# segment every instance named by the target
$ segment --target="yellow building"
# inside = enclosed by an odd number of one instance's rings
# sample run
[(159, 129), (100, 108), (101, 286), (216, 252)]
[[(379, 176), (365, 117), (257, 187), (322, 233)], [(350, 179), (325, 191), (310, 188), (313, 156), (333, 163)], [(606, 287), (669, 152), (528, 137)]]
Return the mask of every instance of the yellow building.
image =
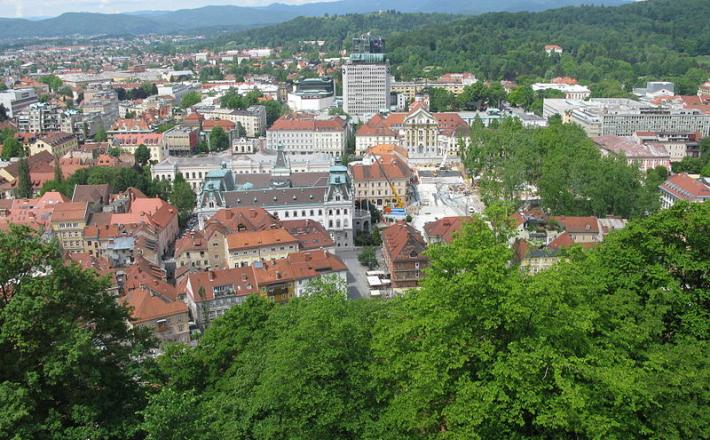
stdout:
[(257, 261), (285, 258), (290, 253), (299, 251), (299, 241), (284, 229), (270, 229), (268, 230), (256, 231), (252, 232), (246, 231), (229, 234), (225, 239), (225, 253), (227, 257), (228, 267), (236, 268), (248, 266)]
[(84, 252), (84, 243), (83, 232), (87, 222), (89, 213), (87, 202), (66, 202), (57, 205), (52, 213), (51, 224), (52, 229), (62, 249), (69, 252)]

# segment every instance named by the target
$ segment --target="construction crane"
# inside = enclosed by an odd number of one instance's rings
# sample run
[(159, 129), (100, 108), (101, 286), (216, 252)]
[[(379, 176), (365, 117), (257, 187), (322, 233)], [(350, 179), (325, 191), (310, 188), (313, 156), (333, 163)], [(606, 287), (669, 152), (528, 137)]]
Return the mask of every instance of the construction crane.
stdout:
[(378, 165), (390, 188), (395, 201), (395, 208), (405, 208), (406, 204), (404, 200), (398, 195), (396, 188), (387, 175), (384, 168), (382, 164), (377, 156), (373, 154), (372, 156), (374, 160)]

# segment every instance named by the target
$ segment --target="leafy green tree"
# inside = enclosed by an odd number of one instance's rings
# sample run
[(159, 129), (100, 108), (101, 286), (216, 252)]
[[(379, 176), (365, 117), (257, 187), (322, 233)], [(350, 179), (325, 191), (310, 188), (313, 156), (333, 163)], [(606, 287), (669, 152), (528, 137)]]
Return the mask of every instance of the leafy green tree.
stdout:
[(3, 143), (2, 154), (1, 156), (3, 160), (8, 160), (14, 157), (20, 157), (24, 155), (23, 147), (21, 143), (16, 139), (14, 135), (14, 131), (12, 131), (4, 137), (2, 143)]
[(63, 86), (57, 90), (58, 94), (65, 97), (72, 98), (73, 96), (73, 91), (70, 87), (66, 86)]
[(144, 144), (140, 144), (136, 149), (134, 153), (135, 162), (143, 167), (149, 163), (151, 155), (150, 150)]
[(358, 256), (358, 260), (360, 264), (367, 267), (371, 269), (377, 268), (379, 264), (376, 257), (375, 248), (371, 246), (367, 246), (360, 252)]
[(443, 112), (457, 110), (458, 108), (458, 102), (455, 95), (447, 90), (442, 88), (432, 87), (427, 92), (429, 99), (430, 110), (433, 112)]
[(170, 196), (170, 203), (174, 205), (178, 210), (180, 226), (184, 226), (189, 218), (192, 214), (196, 203), (196, 196), (189, 184), (179, 172), (175, 178)]
[(200, 102), (202, 98), (199, 92), (195, 91), (192, 91), (185, 94), (182, 99), (180, 104), (182, 108), (187, 109)]
[(141, 366), (138, 360), (152, 343), (145, 333), (128, 329), (129, 312), (105, 291), (110, 287), (108, 280), (100, 278), (92, 271), (82, 270), (78, 265), (67, 265), (55, 243), (46, 242), (28, 228), (11, 226), (9, 232), (0, 232), (0, 365), (0, 438), (132, 438), (138, 434), (140, 419), (137, 413), (144, 406), (144, 390), (141, 384)]
[(273, 100), (268, 100), (263, 103), (266, 109), (267, 115), (267, 126), (271, 126), (274, 122), (286, 112), (286, 110), (282, 104), (277, 101)]
[(32, 198), (34, 192), (31, 178), (30, 173), (30, 168), (28, 163), (27, 158), (24, 157), (19, 160), (18, 169), (17, 186), (15, 190), (15, 198), (23, 198), (27, 199)]
[(103, 126), (99, 126), (96, 131), (94, 136), (94, 140), (97, 142), (105, 142), (108, 140), (108, 136), (106, 130)]
[(223, 151), (229, 148), (229, 138), (227, 134), (222, 127), (217, 126), (212, 129), (210, 133), (209, 140), (210, 147), (211, 151)]
[(0, 122), (3, 122), (8, 120), (7, 110), (3, 104), (0, 104)]
[(54, 75), (48, 75), (40, 77), (39, 81), (48, 85), (50, 92), (56, 92), (60, 89), (63, 84), (63, 82), (58, 76)]
[(220, 99), (221, 106), (231, 109), (242, 109), (247, 108), (242, 97), (237, 91), (236, 89), (230, 88)]
[(248, 135), (247, 134), (245, 127), (240, 123), (242, 122), (237, 122), (236, 126), (237, 136), (240, 138), (244, 138)]
[(64, 179), (63, 174), (60, 163), (60, 159), (55, 154), (54, 161), (54, 175), (53, 177), (55, 182), (60, 183), (62, 183)]

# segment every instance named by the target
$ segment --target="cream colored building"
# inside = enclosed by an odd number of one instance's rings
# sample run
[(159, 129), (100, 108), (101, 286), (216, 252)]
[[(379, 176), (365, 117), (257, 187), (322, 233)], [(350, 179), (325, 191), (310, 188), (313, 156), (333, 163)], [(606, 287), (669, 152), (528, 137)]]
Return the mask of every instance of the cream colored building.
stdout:
[(43, 151), (46, 151), (58, 157), (63, 157), (66, 153), (78, 149), (78, 143), (75, 135), (70, 133), (58, 132), (52, 132), (39, 138), (29, 146), (31, 156), (39, 153)]
[(228, 266), (232, 268), (249, 266), (253, 263), (257, 261), (285, 258), (290, 253), (299, 251), (299, 241), (295, 238), (284, 229), (268, 229), (270, 230), (256, 231), (252, 232), (246, 231), (229, 234), (225, 239), (224, 243)]
[(57, 205), (53, 210), (51, 222), (52, 229), (62, 249), (69, 252), (84, 252), (84, 245), (83, 232), (88, 220), (88, 202), (66, 202)]

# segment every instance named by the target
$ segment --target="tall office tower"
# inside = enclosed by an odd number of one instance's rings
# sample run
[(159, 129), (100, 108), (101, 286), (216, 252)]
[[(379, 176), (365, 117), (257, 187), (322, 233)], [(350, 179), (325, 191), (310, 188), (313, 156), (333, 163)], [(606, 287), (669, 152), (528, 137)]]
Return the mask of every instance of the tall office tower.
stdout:
[(353, 39), (353, 48), (348, 61), (343, 67), (343, 110), (353, 117), (362, 120), (380, 111), (389, 109), (390, 91), (390, 74), (389, 67), (384, 54), (385, 46), (382, 38), (366, 35)]

